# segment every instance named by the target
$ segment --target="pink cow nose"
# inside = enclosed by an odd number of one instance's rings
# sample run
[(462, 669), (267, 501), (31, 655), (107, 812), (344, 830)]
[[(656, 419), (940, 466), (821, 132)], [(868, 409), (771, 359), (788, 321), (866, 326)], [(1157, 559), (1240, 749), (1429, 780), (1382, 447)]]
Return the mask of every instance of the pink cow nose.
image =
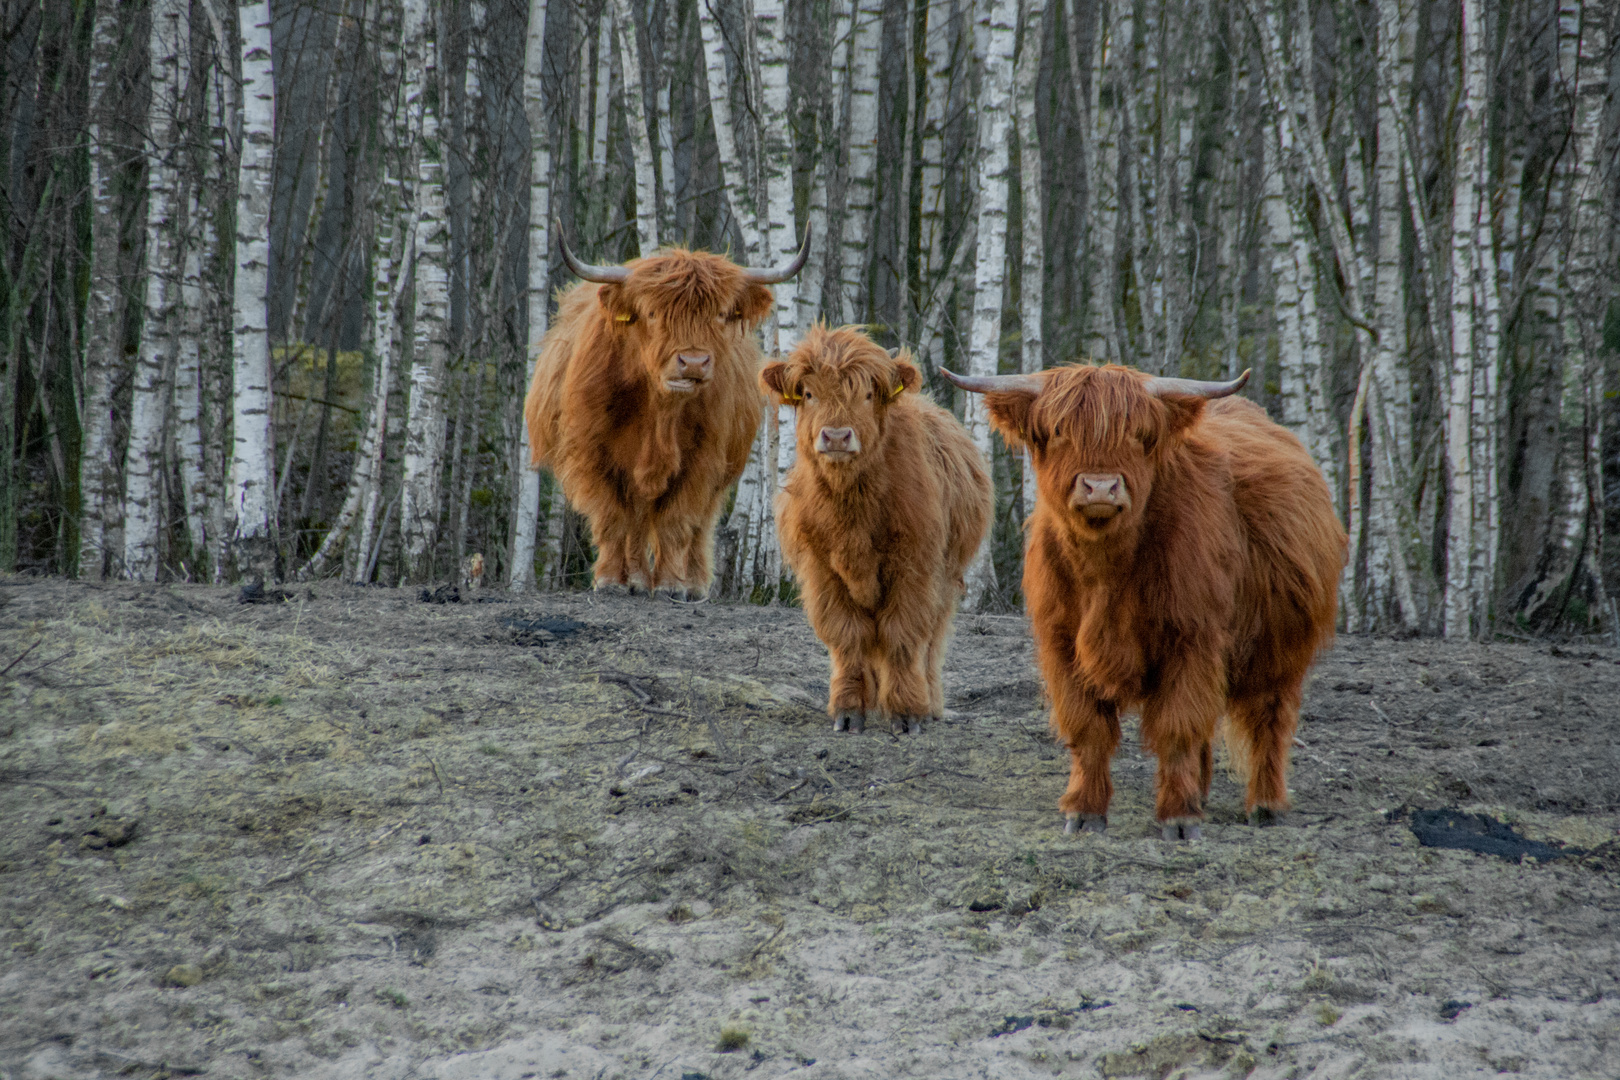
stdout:
[(711, 353), (689, 353), (681, 352), (676, 355), (677, 374), (678, 378), (701, 380), (708, 378), (712, 371), (713, 363)]
[(859, 450), (859, 442), (852, 427), (837, 428), (823, 427), (819, 432), (816, 449), (821, 453), (851, 453)]
[(1079, 510), (1088, 521), (1099, 522), (1105, 521), (1130, 508), (1131, 500), (1124, 477), (1117, 474), (1080, 474), (1076, 479), (1069, 503), (1071, 508)]

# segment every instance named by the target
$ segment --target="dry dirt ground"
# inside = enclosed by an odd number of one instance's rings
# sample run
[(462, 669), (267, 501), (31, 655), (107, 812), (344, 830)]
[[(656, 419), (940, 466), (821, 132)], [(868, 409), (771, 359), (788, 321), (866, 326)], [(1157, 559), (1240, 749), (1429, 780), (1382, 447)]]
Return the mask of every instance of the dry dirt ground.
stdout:
[[(552, 595), (432, 605), (403, 590), (298, 586), (289, 602), (243, 605), (234, 589), (0, 579), (0, 1078), (131, 1076), (698, 1080), (740, 1077), (1445, 1077), (1502, 1073), (1559, 1079), (1620, 1076), (1620, 756), (1620, 655), (1605, 647), (1342, 639), (1314, 673), (1291, 781), (1297, 809), (1276, 829), (1243, 825), (1239, 784), (1220, 774), (1201, 843), (1162, 843), (1150, 820), (1150, 768), (1129, 732), (1114, 769), (1119, 791), (1107, 837), (1064, 836), (1056, 806), (1067, 764), (1047, 734), (1026, 624), (1018, 617), (961, 617), (947, 667), (948, 717), (918, 737), (834, 734), (822, 711), (827, 659), (797, 610)], [(1419, 846), (1408, 826), (1412, 810), (1452, 806), (1487, 812), (1583, 854), (1523, 862)]]

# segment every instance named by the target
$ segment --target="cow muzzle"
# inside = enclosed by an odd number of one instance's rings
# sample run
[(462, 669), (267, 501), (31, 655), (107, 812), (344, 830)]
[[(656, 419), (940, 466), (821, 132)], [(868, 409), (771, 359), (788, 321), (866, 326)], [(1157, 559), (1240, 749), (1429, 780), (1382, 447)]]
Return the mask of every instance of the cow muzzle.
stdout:
[(1080, 474), (1076, 479), (1069, 500), (1070, 507), (1078, 512), (1091, 524), (1101, 526), (1130, 508), (1131, 500), (1127, 485), (1123, 476), (1116, 474)]
[(713, 373), (713, 354), (701, 353), (676, 352), (666, 380), (666, 389), (675, 392), (691, 392), (711, 378)]
[(861, 443), (858, 435), (852, 427), (822, 427), (818, 434), (815, 447), (817, 453), (835, 460), (842, 460), (861, 452)]

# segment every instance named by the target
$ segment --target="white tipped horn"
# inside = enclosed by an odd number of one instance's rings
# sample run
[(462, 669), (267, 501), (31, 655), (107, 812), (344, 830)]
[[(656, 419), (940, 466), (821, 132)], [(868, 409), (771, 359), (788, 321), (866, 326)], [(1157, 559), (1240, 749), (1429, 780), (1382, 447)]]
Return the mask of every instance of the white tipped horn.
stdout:
[(941, 367), (939, 372), (955, 385), (965, 390), (977, 393), (996, 392), (1014, 392), (1039, 393), (1043, 387), (1043, 381), (1039, 378), (1027, 375), (983, 376), (962, 376)]
[(564, 262), (572, 273), (584, 280), (601, 283), (622, 283), (627, 280), (630, 272), (628, 268), (621, 266), (600, 266), (583, 262), (577, 258), (569, 248), (560, 221), (555, 223), (560, 249)]
[(1221, 398), (1235, 394), (1248, 382), (1252, 370), (1246, 369), (1241, 375), (1230, 381), (1208, 381), (1167, 377), (1156, 377), (1149, 379), (1145, 386), (1147, 392), (1157, 397), (1173, 396), (1178, 397), (1199, 397), (1209, 399)]

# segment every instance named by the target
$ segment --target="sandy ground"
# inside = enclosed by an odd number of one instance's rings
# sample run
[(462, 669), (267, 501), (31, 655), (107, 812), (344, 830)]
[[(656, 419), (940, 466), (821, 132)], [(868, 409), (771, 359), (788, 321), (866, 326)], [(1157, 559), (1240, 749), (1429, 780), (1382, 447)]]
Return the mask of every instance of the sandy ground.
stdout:
[[(827, 658), (797, 610), (551, 595), (432, 605), (403, 590), (299, 586), (288, 603), (242, 605), (235, 590), (0, 578), (0, 1057), (0, 1079), (132, 1076), (697, 1080), (739, 1077), (1444, 1077), (1501, 1073), (1550, 1078), (1620, 1077), (1620, 657), (1607, 647), (1341, 640), (1313, 675), (1291, 784), (1297, 809), (1276, 829), (1242, 824), (1240, 785), (1220, 774), (1202, 843), (1162, 843), (1150, 819), (1151, 766), (1127, 731), (1108, 836), (1064, 836), (1055, 806), (1068, 766), (1047, 733), (1026, 624), (1018, 617), (961, 617), (947, 667), (948, 717), (919, 736), (833, 734), (823, 712)], [(1542, 862), (1419, 847), (1407, 824), (1412, 809), (1450, 806), (1498, 815), (1531, 837), (1586, 851)]]

